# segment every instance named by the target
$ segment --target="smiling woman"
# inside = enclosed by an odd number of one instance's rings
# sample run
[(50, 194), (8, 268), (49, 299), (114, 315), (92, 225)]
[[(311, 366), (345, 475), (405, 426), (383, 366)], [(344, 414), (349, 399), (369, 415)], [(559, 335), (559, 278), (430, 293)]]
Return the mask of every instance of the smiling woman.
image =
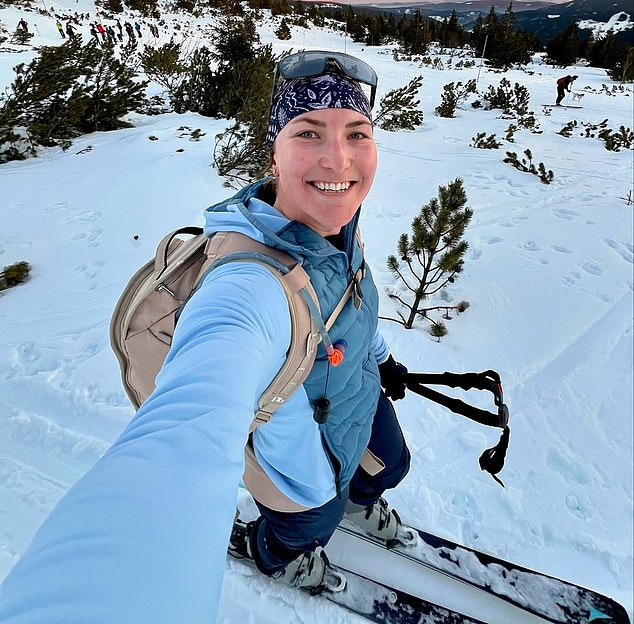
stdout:
[[(49, 624), (76, 622), (134, 622), (206, 624), (215, 620), (228, 547), (233, 556), (252, 559), (263, 574), (315, 591), (342, 589), (341, 577), (330, 566), (323, 550), (343, 516), (384, 541), (399, 539), (400, 519), (381, 495), (403, 480), (411, 459), (391, 401), (404, 398), (406, 368), (394, 360), (378, 328), (378, 293), (365, 260), (358, 230), (361, 205), (371, 188), (378, 163), (370, 111), (377, 80), (371, 66), (342, 53), (312, 51), (293, 54), (280, 61), (270, 110), (268, 139), (274, 173), (205, 210), (205, 234), (216, 241), (226, 239), (225, 232), (237, 233), (268, 246), (274, 258), (289, 258), (288, 275), (307, 275), (320, 308), (309, 296), (310, 340), (293, 341), (289, 300), (273, 268), (256, 253), (228, 262), (210, 260), (194, 292), (181, 309), (168, 356), (156, 379), (156, 386), (115, 444), (58, 504), (0, 590), (0, 620), (4, 623), (36, 624), (45, 608)], [(284, 367), (291, 347), (317, 355), (308, 373), (265, 425), (250, 430), (262, 395)], [(247, 525), (234, 517), (236, 495), (242, 477), (262, 515)]]
[(375, 175), (377, 162), (377, 152), (370, 120), (355, 110), (330, 108), (305, 113), (291, 120), (280, 132), (276, 139), (272, 153), (276, 192), (274, 207), (290, 219), (304, 223), (323, 236), (336, 235), (352, 218), (369, 191)]
[[(323, 236), (337, 235), (344, 226), (349, 223), (369, 191), (376, 171), (377, 155), (373, 134), (371, 109), (377, 82), (376, 74), (367, 64), (346, 54), (310, 51), (287, 56), (279, 62), (274, 82), (275, 86), (271, 104), (267, 142), (271, 149), (275, 197), (274, 207), (290, 219), (303, 223)], [(367, 84), (371, 89), (369, 99), (361, 85)]]

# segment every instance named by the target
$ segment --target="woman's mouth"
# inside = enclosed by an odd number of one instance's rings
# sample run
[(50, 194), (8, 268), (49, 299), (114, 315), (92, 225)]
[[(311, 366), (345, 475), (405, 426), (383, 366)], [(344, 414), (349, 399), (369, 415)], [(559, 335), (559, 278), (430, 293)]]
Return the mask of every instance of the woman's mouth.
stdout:
[(341, 193), (347, 191), (351, 186), (354, 182), (350, 181), (342, 182), (335, 182), (337, 183), (318, 181), (314, 181), (309, 183), (319, 190), (330, 193)]

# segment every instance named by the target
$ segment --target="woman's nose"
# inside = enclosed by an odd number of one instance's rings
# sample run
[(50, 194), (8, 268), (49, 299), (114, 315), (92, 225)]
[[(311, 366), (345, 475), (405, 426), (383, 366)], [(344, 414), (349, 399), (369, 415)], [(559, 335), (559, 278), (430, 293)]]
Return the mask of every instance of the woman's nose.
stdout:
[(344, 137), (333, 137), (324, 143), (324, 148), (320, 163), (326, 168), (334, 170), (341, 170), (345, 169), (349, 166), (351, 159), (351, 152), (350, 147)]

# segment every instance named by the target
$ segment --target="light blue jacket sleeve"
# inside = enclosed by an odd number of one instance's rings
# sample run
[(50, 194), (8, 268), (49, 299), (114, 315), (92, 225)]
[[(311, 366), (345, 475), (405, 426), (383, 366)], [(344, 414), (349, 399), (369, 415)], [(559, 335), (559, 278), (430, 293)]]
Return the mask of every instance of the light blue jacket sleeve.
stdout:
[(386, 341), (380, 331), (377, 329), (373, 337), (370, 348), (374, 354), (377, 362), (377, 364), (381, 364), (387, 360), (390, 354), (390, 351)]
[(65, 496), (52, 511), (0, 589), (0, 621), (4, 624), (212, 624), (215, 619), (226, 561), (226, 550), (234, 515), (239, 481), (243, 470), (243, 450), (256, 401), (283, 363), (290, 338), (290, 321), (286, 299), (278, 282), (264, 266), (237, 263), (213, 271), (185, 308), (178, 323), (170, 354), (157, 380), (157, 388), (111, 448)]

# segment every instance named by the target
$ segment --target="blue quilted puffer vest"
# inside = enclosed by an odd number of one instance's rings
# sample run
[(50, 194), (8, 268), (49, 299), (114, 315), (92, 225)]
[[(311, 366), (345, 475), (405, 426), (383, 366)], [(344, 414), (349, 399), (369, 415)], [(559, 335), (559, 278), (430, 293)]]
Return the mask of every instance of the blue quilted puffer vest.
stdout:
[(319, 300), (323, 320), (328, 319), (353, 277), (362, 267), (363, 275), (356, 288), (356, 296), (350, 297), (329, 332), (332, 342), (342, 339), (347, 343), (344, 361), (336, 368), (329, 364), (323, 344), (319, 345), (314, 365), (303, 386), (311, 403), (325, 396), (330, 400), (330, 415), (325, 425), (320, 425), (324, 446), (333, 466), (339, 490), (344, 488), (352, 478), (370, 438), (372, 421), (376, 409), (380, 388), (378, 368), (374, 354), (370, 352), (370, 345), (378, 324), (378, 294), (369, 269), (364, 263), (363, 253), (355, 236), (359, 213), (342, 231), (342, 251), (334, 246), (326, 239), (301, 223), (291, 221), (280, 231), (274, 232), (259, 223), (257, 217), (248, 210), (249, 199), (257, 196), (263, 180), (243, 189), (230, 200), (208, 210), (222, 211), (222, 205), (233, 204), (263, 235), (265, 244), (281, 250), (298, 259), (309, 276)]

